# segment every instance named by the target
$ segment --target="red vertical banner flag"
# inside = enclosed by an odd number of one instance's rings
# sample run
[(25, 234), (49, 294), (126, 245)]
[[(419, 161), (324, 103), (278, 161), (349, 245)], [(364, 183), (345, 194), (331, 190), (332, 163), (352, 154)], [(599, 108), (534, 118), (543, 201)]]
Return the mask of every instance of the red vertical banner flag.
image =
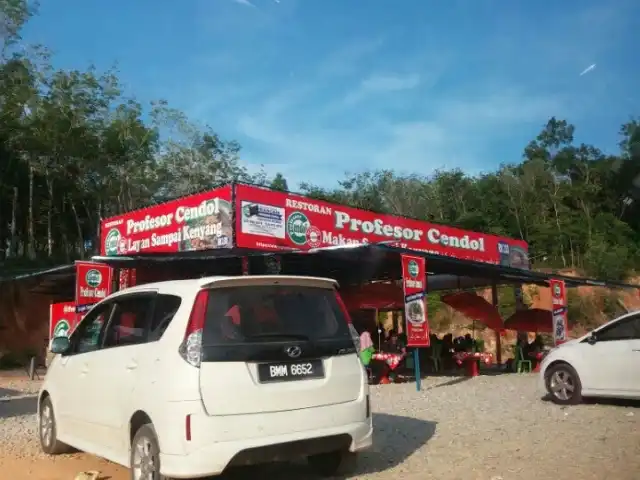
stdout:
[(555, 279), (550, 279), (550, 286), (552, 302), (552, 315), (553, 327), (554, 343), (556, 346), (567, 341), (569, 328), (568, 325), (568, 312), (567, 305), (566, 286), (564, 281)]
[(100, 263), (84, 261), (76, 261), (76, 305), (81, 310), (85, 307), (99, 302), (112, 293), (113, 289), (113, 270), (110, 266)]
[(76, 306), (75, 302), (62, 302), (58, 303), (51, 303), (50, 308), (49, 339), (60, 336), (69, 336), (73, 331), (77, 323)]
[(401, 255), (403, 284), (405, 303), (405, 311), (407, 342), (407, 346), (412, 347), (428, 347), (430, 344), (430, 332), (427, 314), (426, 293), (426, 262), (424, 257), (405, 255)]

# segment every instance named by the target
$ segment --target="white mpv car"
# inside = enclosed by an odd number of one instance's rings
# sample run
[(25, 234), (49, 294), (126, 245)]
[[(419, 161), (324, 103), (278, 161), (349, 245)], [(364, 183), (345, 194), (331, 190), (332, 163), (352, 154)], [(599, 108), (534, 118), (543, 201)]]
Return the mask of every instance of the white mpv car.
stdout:
[(336, 289), (336, 283), (331, 279), (285, 276), (241, 276), (172, 281), (143, 285), (117, 292), (92, 308), (69, 338), (59, 337), (52, 340), (51, 349), (56, 355), (50, 365), (39, 398), (39, 437), (45, 453), (57, 454), (72, 446), (131, 468), (131, 479), (198, 478), (222, 473), (228, 467), (307, 457), (309, 465), (321, 475), (346, 474), (354, 465), (355, 454), (372, 445), (372, 424), (367, 376), (357, 354), (357, 337)]
[(580, 338), (569, 341), (552, 350), (543, 360), (540, 371), (540, 386), (547, 391), (553, 401), (560, 404), (579, 404), (583, 397), (604, 397), (640, 399), (640, 374), (637, 369), (640, 364), (640, 312), (636, 311), (624, 315), (611, 321)]

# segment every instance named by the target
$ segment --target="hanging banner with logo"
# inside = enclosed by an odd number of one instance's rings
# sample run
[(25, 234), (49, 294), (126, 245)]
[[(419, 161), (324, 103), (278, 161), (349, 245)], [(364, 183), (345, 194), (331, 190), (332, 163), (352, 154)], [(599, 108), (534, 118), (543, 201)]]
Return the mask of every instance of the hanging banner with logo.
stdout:
[(50, 308), (49, 339), (61, 336), (69, 336), (73, 331), (77, 323), (77, 318), (75, 304), (74, 302), (61, 302), (59, 303), (51, 303)]
[(554, 343), (556, 346), (567, 341), (569, 328), (568, 323), (566, 288), (564, 280), (550, 279), (550, 286), (552, 302), (552, 317), (553, 325)]
[(113, 269), (109, 266), (101, 263), (82, 261), (76, 261), (76, 305), (79, 312), (86, 311), (86, 307), (99, 302), (112, 293), (113, 289)]
[(318, 200), (295, 194), (248, 185), (235, 185), (235, 210), (236, 214), (235, 235), (237, 247), (272, 251), (299, 250), (331, 246), (391, 242), (396, 246), (446, 256), (525, 269), (529, 269), (528, 246), (526, 242), (403, 217), (382, 214)]
[(403, 284), (404, 291), (407, 346), (412, 347), (427, 347), (430, 345), (429, 326), (427, 314), (426, 295), (426, 265), (425, 258), (416, 256), (405, 255), (401, 255)]
[(171, 253), (232, 247), (232, 239), (231, 184), (210, 191), (187, 196), (171, 201), (106, 219), (101, 222), (101, 254), (109, 256), (143, 253)]

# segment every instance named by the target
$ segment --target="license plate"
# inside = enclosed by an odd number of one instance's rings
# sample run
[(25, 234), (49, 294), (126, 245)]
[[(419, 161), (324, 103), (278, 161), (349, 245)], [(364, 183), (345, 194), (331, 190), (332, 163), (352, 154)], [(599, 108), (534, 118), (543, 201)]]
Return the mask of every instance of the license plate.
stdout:
[(308, 361), (268, 363), (258, 365), (258, 377), (261, 382), (281, 382), (320, 378), (324, 378), (324, 370), (322, 360), (310, 360)]

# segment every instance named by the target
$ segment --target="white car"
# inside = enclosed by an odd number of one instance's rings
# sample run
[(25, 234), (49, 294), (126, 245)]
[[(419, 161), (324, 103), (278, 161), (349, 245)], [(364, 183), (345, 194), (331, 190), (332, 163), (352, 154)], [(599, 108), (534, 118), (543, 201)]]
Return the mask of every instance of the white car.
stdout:
[(59, 336), (52, 341), (52, 351), (57, 354), (51, 363), (39, 396), (39, 433), (42, 449), (49, 454), (61, 453), (71, 446), (131, 468), (131, 479), (196, 478), (220, 474), (228, 467), (307, 457), (310, 466), (323, 475), (343, 474), (353, 467), (356, 453), (372, 445), (372, 424), (367, 376), (358, 356), (355, 333), (332, 279), (286, 276), (240, 276), (171, 281), (138, 286), (115, 293), (92, 308), (69, 338)]
[(640, 312), (636, 311), (624, 315), (611, 321), (580, 338), (569, 341), (550, 351), (542, 362), (540, 370), (540, 386), (547, 391), (553, 401), (559, 404), (579, 404), (583, 397), (607, 397), (633, 399), (640, 399), (640, 375), (636, 373), (640, 360)]

